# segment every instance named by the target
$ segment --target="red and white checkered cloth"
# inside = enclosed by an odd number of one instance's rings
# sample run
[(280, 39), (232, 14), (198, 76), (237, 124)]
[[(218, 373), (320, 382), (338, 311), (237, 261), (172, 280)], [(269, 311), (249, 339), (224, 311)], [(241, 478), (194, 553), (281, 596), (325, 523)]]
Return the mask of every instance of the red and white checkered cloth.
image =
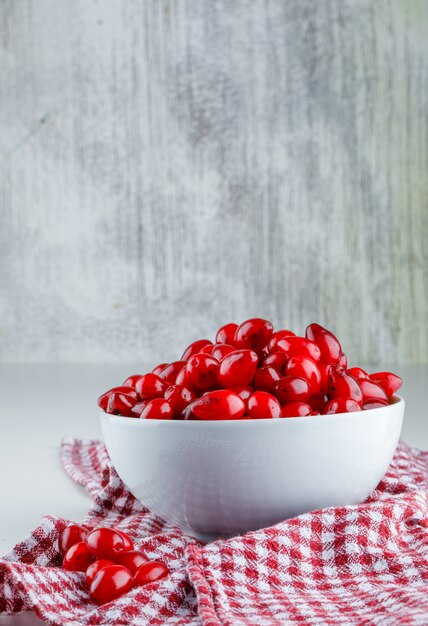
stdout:
[(115, 601), (100, 607), (91, 603), (81, 574), (62, 571), (56, 543), (59, 531), (70, 521), (45, 516), (39, 527), (0, 561), (0, 612), (14, 612), (31, 609), (51, 624), (131, 624), (136, 626), (149, 624), (260, 625), (282, 625), (297, 622), (307, 625), (365, 624), (388, 625), (428, 625), (428, 453), (400, 444), (386, 476), (372, 495), (362, 505), (319, 510), (285, 521), (275, 526), (234, 538), (204, 545), (154, 516), (140, 505), (123, 485), (112, 466), (103, 444), (95, 441), (66, 440), (62, 446), (62, 459), (66, 472), (89, 491), (94, 503), (83, 523), (90, 525), (114, 525), (129, 533), (137, 547), (151, 558), (165, 561), (173, 573), (165, 579), (133, 590)]

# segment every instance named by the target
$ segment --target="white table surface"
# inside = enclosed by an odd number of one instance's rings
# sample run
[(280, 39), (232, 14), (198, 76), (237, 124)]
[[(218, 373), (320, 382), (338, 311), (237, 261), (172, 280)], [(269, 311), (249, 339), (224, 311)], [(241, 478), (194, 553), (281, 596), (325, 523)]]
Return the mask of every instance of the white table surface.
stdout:
[[(59, 457), (59, 445), (62, 437), (101, 438), (96, 400), (103, 391), (118, 384), (130, 373), (150, 371), (150, 365), (121, 364), (117, 365), (41, 364), (11, 364), (0, 366), (0, 500), (2, 504), (0, 515), (0, 554), (4, 554), (36, 526), (44, 514), (50, 514), (77, 521), (82, 519), (91, 503), (84, 490), (72, 482), (61, 468)], [(428, 366), (386, 366), (375, 370), (387, 369), (401, 375), (405, 382), (401, 392), (407, 403), (402, 438), (411, 445), (428, 450), (428, 420), (425, 394), (428, 380)], [(0, 625), (25, 626), (42, 623), (29, 612), (12, 617), (0, 616)]]

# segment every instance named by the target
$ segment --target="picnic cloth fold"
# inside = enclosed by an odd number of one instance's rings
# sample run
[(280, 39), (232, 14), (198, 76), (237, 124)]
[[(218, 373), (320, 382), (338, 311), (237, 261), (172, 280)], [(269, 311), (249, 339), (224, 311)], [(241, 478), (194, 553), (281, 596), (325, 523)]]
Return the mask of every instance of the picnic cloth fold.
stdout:
[(271, 527), (205, 545), (155, 516), (137, 501), (119, 479), (101, 442), (72, 439), (62, 442), (61, 457), (64, 468), (71, 478), (89, 490), (93, 503), (83, 523), (89, 526), (113, 525), (129, 533), (136, 546), (151, 558), (165, 561), (173, 573), (165, 579), (133, 590), (111, 603), (98, 607), (90, 601), (82, 574), (63, 571), (57, 547), (58, 533), (71, 521), (46, 516), (35, 530), (0, 561), (0, 613), (11, 613), (31, 609), (48, 623), (62, 625), (87, 624), (171, 624), (237, 625), (280, 625), (294, 623), (313, 625), (394, 624), (428, 624), (428, 454), (400, 443), (385, 477), (367, 500), (360, 505), (322, 509), (294, 518)]

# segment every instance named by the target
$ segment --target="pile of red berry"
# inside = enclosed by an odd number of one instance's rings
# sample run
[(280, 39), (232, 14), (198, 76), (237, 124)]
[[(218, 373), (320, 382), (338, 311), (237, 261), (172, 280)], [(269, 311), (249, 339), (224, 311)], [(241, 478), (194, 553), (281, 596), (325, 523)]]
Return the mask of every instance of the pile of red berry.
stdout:
[(103, 604), (115, 599), (128, 591), (133, 587), (145, 585), (165, 577), (169, 574), (169, 568), (164, 564), (157, 561), (150, 561), (142, 552), (135, 550), (132, 542), (127, 534), (116, 529), (105, 527), (100, 527), (90, 530), (82, 526), (71, 524), (60, 533), (58, 540), (58, 547), (63, 559), (63, 568), (70, 571), (85, 572), (85, 581), (88, 587), (91, 599), (98, 604)]
[(367, 373), (359, 367), (348, 368), (347, 359), (337, 338), (329, 331), (315, 323), (308, 325), (304, 337), (296, 336), (292, 331), (283, 329), (274, 332), (272, 323), (255, 317), (240, 324), (230, 323), (219, 328), (214, 343), (206, 339), (197, 340), (186, 348), (180, 360), (156, 366), (151, 373), (129, 376), (123, 384), (104, 393), (98, 400), (99, 406), (107, 413), (129, 417), (149, 419), (219, 420), (230, 419), (297, 417), (322, 414), (350, 412), (386, 406), (389, 400), (402, 384), (401, 378), (389, 372)]

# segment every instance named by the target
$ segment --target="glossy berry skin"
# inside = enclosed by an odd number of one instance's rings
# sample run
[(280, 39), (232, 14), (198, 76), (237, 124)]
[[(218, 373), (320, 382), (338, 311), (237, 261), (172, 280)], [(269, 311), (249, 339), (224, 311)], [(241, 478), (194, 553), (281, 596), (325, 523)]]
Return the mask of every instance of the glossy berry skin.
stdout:
[(367, 400), (372, 399), (387, 401), (388, 397), (386, 393), (382, 387), (369, 379), (363, 379), (358, 381), (363, 395), (363, 405)]
[(239, 395), (227, 389), (222, 389), (209, 392), (196, 400), (188, 406), (185, 410), (194, 415), (197, 419), (204, 420), (214, 420), (239, 419), (245, 414), (245, 403)]
[(83, 542), (85, 538), (88, 533), (88, 529), (76, 524), (71, 524), (61, 531), (58, 537), (58, 548), (61, 555), (63, 555), (68, 551), (70, 547), (79, 542)]
[(166, 365), (160, 373), (159, 378), (171, 384), (175, 383), (177, 376), (183, 367), (186, 366), (186, 361), (176, 361)]
[(134, 417), (139, 418), (146, 405), (147, 405), (149, 401), (148, 400), (144, 400), (144, 401), (137, 402), (132, 408), (130, 417)]
[(395, 394), (402, 385), (402, 379), (398, 376), (392, 373), (388, 372), (378, 372), (376, 373), (370, 374), (370, 380), (379, 385), (383, 388), (387, 396), (389, 397)]
[(136, 399), (130, 395), (126, 394), (118, 393), (114, 393), (109, 396), (106, 411), (106, 413), (116, 415), (120, 415), (130, 417), (132, 416), (132, 409), (136, 403)]
[(134, 576), (133, 583), (136, 586), (142, 586), (161, 579), (166, 577), (170, 572), (168, 567), (164, 564), (160, 562), (154, 561), (150, 561), (145, 564), (141, 565), (136, 572)]
[(135, 548), (132, 541), (128, 534), (118, 529), (115, 529), (115, 533), (116, 532), (122, 536), (124, 543), (124, 551), (131, 551)]
[(235, 323), (228, 323), (219, 328), (217, 332), (215, 340), (216, 344), (221, 343), (232, 345), (234, 345), (234, 339), (236, 330), (239, 326)]
[(286, 368), (286, 375), (306, 379), (309, 383), (313, 394), (314, 393), (319, 393), (321, 389), (321, 376), (320, 371), (316, 363), (308, 357), (298, 356), (294, 356), (289, 359)]
[(321, 353), (321, 361), (332, 364), (337, 364), (342, 355), (342, 348), (337, 338), (329, 331), (318, 324), (312, 323), (306, 329), (305, 336), (316, 343), (320, 349)]
[(284, 404), (297, 401), (307, 403), (312, 393), (309, 382), (305, 379), (292, 376), (286, 376), (278, 380), (275, 387), (275, 394), (281, 404)]
[(254, 393), (254, 388), (251, 386), (242, 386), (238, 387), (233, 387), (229, 389), (231, 391), (239, 395), (244, 402), (246, 403), (246, 402), (250, 396)]
[(288, 357), (285, 353), (281, 351), (277, 351), (270, 354), (265, 358), (262, 364), (263, 367), (272, 367), (277, 370), (280, 375), (283, 375), (286, 365), (288, 361)]
[(128, 569), (121, 565), (112, 565), (101, 569), (92, 581), (90, 588), (90, 597), (92, 601), (99, 605), (112, 601), (130, 590), (133, 585), (133, 578)]
[(163, 396), (166, 390), (169, 385), (157, 375), (153, 373), (147, 373), (138, 380), (136, 384), (136, 391), (140, 400), (151, 400), (155, 398), (159, 398)]
[(270, 393), (263, 391), (255, 391), (250, 397), (247, 402), (247, 413), (249, 417), (257, 419), (276, 418), (280, 417), (281, 413), (281, 406), (277, 399)]
[(359, 384), (353, 377), (348, 375), (344, 370), (335, 370), (331, 369), (329, 377), (329, 395), (331, 400), (339, 398), (349, 398), (356, 401), (361, 407), (363, 400), (363, 395)]
[(295, 336), (295, 333), (287, 329), (282, 329), (272, 334), (271, 338), (269, 342), (268, 347), (269, 353), (275, 353), (278, 341), (286, 337)]
[(121, 393), (136, 399), (137, 401), (137, 394), (135, 390), (129, 386), (122, 385), (111, 389), (106, 392), (99, 397), (97, 402), (102, 410), (106, 411), (109, 399), (112, 394), (117, 393)]
[(214, 346), (213, 346), (211, 354), (213, 357), (219, 361), (223, 359), (226, 355), (236, 350), (236, 347), (233, 346), (229, 344), (221, 343), (219, 343)]
[(126, 387), (129, 387), (134, 389), (137, 381), (141, 378), (142, 375), (140, 374), (134, 374), (136, 375), (132, 375), (125, 379), (125, 380), (122, 385)]
[(110, 565), (114, 565), (113, 561), (106, 559), (99, 559), (91, 563), (87, 569), (85, 575), (85, 582), (89, 588), (98, 573), (102, 569)]
[(159, 376), (160, 372), (169, 364), (165, 362), (158, 365), (154, 368), (153, 367), (152, 373), (153, 373)]
[(329, 403), (329, 398), (327, 394), (323, 393), (317, 394), (312, 394), (308, 402), (313, 410), (321, 414), (324, 412), (325, 406)]
[(342, 353), (340, 357), (337, 365), (342, 368), (346, 370), (348, 365), (348, 362), (347, 357), (345, 353)]
[(199, 390), (207, 390), (216, 386), (217, 386), (217, 374), (219, 363), (214, 357), (205, 354), (199, 353), (189, 358), (186, 368), (187, 379), (192, 387)]
[(185, 408), (193, 401), (196, 399), (196, 394), (192, 391), (182, 385), (172, 385), (166, 390), (164, 398), (167, 400), (172, 408), (174, 415), (176, 416), (180, 415)]
[(324, 414), (331, 414), (353, 412), (360, 411), (361, 409), (360, 405), (356, 401), (351, 398), (340, 397), (330, 401), (324, 408)]
[(314, 413), (310, 405), (304, 402), (297, 401), (293, 401), (285, 404), (281, 408), (281, 417), (286, 418), (299, 417), (303, 417), (315, 414)]
[(252, 318), (242, 323), (235, 331), (234, 344), (240, 349), (249, 349), (259, 353), (268, 344), (273, 333), (273, 325), (267, 320), (260, 318)]
[(127, 552), (121, 553), (116, 559), (116, 563), (125, 567), (132, 573), (130, 574), (135, 574), (139, 567), (148, 561), (147, 557), (141, 552), (136, 550), (132, 550)]
[(271, 367), (262, 367), (257, 369), (253, 381), (253, 385), (256, 390), (265, 391), (271, 393), (273, 393), (278, 380), (280, 379), (280, 375), (277, 370)]
[(186, 367), (183, 367), (181, 371), (179, 373), (176, 378), (175, 384), (178, 385), (182, 385), (190, 389), (192, 387), (191, 386), (188, 380), (187, 375)]
[(200, 349), (199, 353), (203, 353), (205, 354), (212, 355), (213, 345), (214, 344), (209, 344)]
[(150, 401), (149, 401), (141, 414), (140, 419), (173, 419), (174, 415), (173, 409), (171, 405), (168, 401), (163, 398), (156, 398)]
[(369, 378), (369, 376), (366, 371), (361, 368), (357, 367), (353, 367), (346, 370), (346, 373), (351, 376), (358, 381), (366, 379), (367, 381)]
[(208, 345), (212, 345), (212, 342), (206, 339), (202, 339), (194, 342), (189, 345), (185, 350), (180, 360), (183, 361), (187, 361), (194, 355), (200, 352), (201, 349)]
[(85, 542), (91, 554), (97, 559), (108, 559), (114, 561), (117, 555), (125, 550), (125, 543), (122, 535), (114, 529), (105, 527), (101, 527), (93, 530), (86, 536)]
[(282, 350), (288, 357), (295, 356), (305, 356), (310, 358), (316, 362), (320, 360), (321, 354), (319, 347), (312, 341), (302, 337), (294, 337), (290, 336), (279, 340), (277, 343), (275, 350)]
[(225, 356), (220, 363), (217, 374), (217, 380), (219, 385), (224, 388), (250, 385), (252, 382), (257, 369), (258, 357), (254, 351), (250, 350), (238, 350)]
[(390, 405), (387, 401), (379, 399), (367, 399), (364, 403), (362, 407), (363, 410), (370, 410), (372, 409), (384, 407)]
[(62, 565), (65, 570), (72, 571), (77, 571), (84, 572), (94, 560), (94, 556), (90, 552), (85, 542), (78, 542), (70, 547), (64, 556)]
[(328, 393), (329, 381), (329, 377), (331, 368), (335, 367), (328, 363), (324, 363), (320, 361), (321, 362), (317, 362), (317, 366), (320, 372), (321, 378), (321, 382), (320, 393)]

